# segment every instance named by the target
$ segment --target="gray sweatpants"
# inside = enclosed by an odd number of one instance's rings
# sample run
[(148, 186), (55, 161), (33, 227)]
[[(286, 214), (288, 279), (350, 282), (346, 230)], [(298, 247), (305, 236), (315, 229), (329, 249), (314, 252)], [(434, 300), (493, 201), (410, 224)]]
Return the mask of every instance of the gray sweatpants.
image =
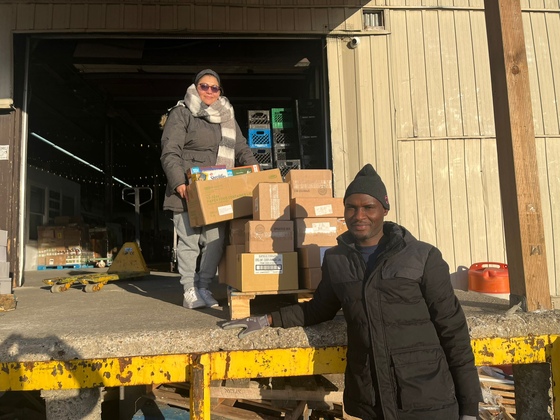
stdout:
[[(225, 222), (199, 227), (191, 227), (188, 216), (188, 212), (174, 212), (173, 216), (173, 220), (177, 233), (178, 238), (177, 251), (177, 264), (179, 273), (181, 276), (180, 282), (183, 286), (184, 292), (192, 287), (203, 288), (208, 288), (216, 274), (217, 270), (224, 248)], [(197, 260), (200, 256), (199, 267), (197, 272)]]

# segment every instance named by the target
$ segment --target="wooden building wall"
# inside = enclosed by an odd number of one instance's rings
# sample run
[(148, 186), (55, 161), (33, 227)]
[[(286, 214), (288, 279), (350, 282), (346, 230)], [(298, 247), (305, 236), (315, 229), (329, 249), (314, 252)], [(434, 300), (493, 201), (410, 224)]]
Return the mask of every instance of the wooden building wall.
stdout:
[[(335, 171), (343, 175), (337, 178), (336, 191), (339, 196), (362, 164), (369, 161), (374, 164), (388, 185), (393, 204), (391, 217), (411, 230), (419, 239), (435, 244), (440, 248), (453, 271), (464, 272), (472, 263), (486, 261), (507, 262), (500, 195), (489, 63), (483, 1), (387, 1), (369, 3), (384, 4), (387, 33), (366, 35), (358, 48), (349, 51), (343, 38), (332, 38), (328, 44), (332, 140)], [(531, 86), (551, 295), (560, 296), (560, 171), (557, 164), (560, 157), (559, 133), (560, 55), (560, 9), (558, 1), (523, 1), (524, 30), (531, 77)]]
[[(125, 33), (171, 35), (210, 34), (295, 34), (327, 36), (327, 49), (331, 134), (336, 195), (342, 195), (347, 184), (364, 163), (372, 162), (387, 183), (392, 206), (390, 217), (409, 228), (417, 237), (439, 246), (453, 271), (463, 271), (476, 261), (506, 261), (499, 189), (488, 53), (482, 0), (375, 0), (371, 1), (327, 0), (227, 0), (200, 2), (173, 0), (128, 1), (106, 0), (58, 1), (0, 0), (0, 10), (10, 13), (11, 31), (25, 33)], [(531, 73), (531, 85), (546, 239), (551, 295), (560, 295), (560, 172), (557, 162), (560, 157), (558, 99), (560, 87), (560, 7), (559, 0), (522, 0), (527, 51)], [(362, 31), (362, 7), (384, 10), (386, 31)], [(351, 36), (360, 36), (361, 43), (357, 49), (347, 48)], [(12, 59), (0, 50), (0, 64)]]

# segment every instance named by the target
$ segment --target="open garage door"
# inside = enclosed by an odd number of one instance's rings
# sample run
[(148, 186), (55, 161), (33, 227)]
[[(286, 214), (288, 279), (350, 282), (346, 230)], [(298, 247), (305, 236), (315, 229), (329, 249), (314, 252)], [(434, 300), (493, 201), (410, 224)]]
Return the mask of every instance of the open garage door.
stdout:
[[(140, 230), (143, 255), (148, 263), (168, 261), (172, 237), (172, 222), (161, 210), (166, 181), (160, 163), (160, 116), (180, 99), (198, 71), (209, 67), (220, 74), (225, 93), (235, 108), (237, 121), (251, 144), (251, 118), (255, 110), (269, 110), (271, 118), (281, 112), (286, 121), (278, 125), (271, 124), (270, 142), (252, 145), (265, 167), (331, 168), (329, 142), (327, 136), (326, 77), (323, 39), (182, 38), (176, 39), (40, 36), (30, 38), (28, 89), (28, 164), (26, 241), (41, 241), (40, 226), (79, 217), (90, 226), (100, 227), (101, 253), (104, 257), (113, 247), (106, 244), (108, 235), (113, 243), (134, 240), (136, 220), (133, 207), (123, 201), (123, 188), (150, 188), (154, 198), (141, 208)], [(39, 256), (27, 253), (25, 269), (34, 269)], [(16, 56), (23, 56), (23, 52), (16, 49)], [(274, 141), (282, 138), (278, 145)]]

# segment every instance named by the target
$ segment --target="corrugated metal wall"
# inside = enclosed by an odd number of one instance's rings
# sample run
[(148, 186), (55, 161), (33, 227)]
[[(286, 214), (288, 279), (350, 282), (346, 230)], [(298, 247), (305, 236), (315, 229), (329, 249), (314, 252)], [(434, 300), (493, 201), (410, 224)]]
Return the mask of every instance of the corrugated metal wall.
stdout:
[[(364, 162), (373, 162), (388, 186), (392, 207), (390, 218), (406, 226), (419, 238), (437, 244), (454, 272), (480, 261), (506, 261), (500, 199), (487, 44), (482, 0), (410, 0), (338, 1), (222, 0), (218, 2), (163, 1), (29, 1), (9, 2), (0, 0), (0, 4), (11, 4), (12, 29), (19, 32), (107, 32), (162, 33), (174, 35), (199, 33), (310, 34), (327, 36), (328, 75), (330, 88), (331, 131), (336, 194), (340, 195)], [(560, 169), (557, 161), (560, 157), (558, 97), (560, 93), (560, 6), (558, 0), (522, 0), (527, 49), (529, 61), (547, 251), (552, 295), (560, 295)], [(387, 32), (362, 31), (361, 7), (384, 9)], [(351, 49), (347, 45), (352, 35), (361, 36), (359, 48)]]

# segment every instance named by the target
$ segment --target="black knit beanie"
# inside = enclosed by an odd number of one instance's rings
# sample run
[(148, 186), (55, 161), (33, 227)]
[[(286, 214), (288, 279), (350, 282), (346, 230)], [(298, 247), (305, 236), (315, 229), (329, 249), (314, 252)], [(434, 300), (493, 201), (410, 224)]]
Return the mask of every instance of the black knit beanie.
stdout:
[(390, 208), (386, 187), (380, 177), (371, 164), (366, 164), (357, 174), (353, 181), (347, 187), (344, 197), (344, 203), (349, 195), (358, 193), (370, 195), (378, 200), (385, 209), (389, 210)]
[(197, 86), (201, 78), (206, 75), (210, 75), (215, 77), (216, 78), (223, 94), (223, 89), (221, 86), (221, 80), (219, 75), (214, 71), (210, 69), (204, 69), (197, 74), (194, 79), (194, 85)]

